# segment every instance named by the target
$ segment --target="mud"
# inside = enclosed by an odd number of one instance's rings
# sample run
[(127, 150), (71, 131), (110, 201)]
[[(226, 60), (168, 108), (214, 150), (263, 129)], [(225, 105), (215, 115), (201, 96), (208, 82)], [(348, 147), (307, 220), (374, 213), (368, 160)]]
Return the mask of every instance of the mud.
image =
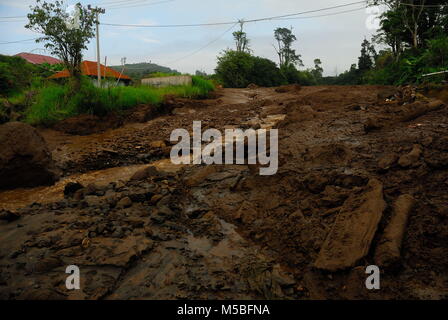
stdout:
[[(40, 131), (47, 142), (57, 166), (63, 171), (63, 177), (55, 186), (0, 191), (0, 243), (0, 296), (4, 299), (446, 299), (448, 295), (448, 127), (446, 106), (428, 107), (411, 119), (403, 117), (412, 105), (434, 106), (434, 97), (417, 94), (411, 89), (374, 86), (221, 89), (215, 98), (201, 101), (171, 100), (172, 112), (147, 121), (123, 123), (118, 127), (85, 136), (73, 135), (49, 129)], [(258, 171), (247, 165), (194, 165), (174, 166), (169, 160), (171, 130), (178, 128), (192, 130), (193, 120), (202, 120), (202, 128), (279, 128), (279, 170), (275, 176), (259, 176)], [(381, 290), (368, 291), (365, 286), (365, 268), (375, 263), (375, 252), (392, 228), (400, 231), (399, 256), (394, 256), (394, 268), (381, 270)], [(81, 290), (69, 291), (65, 288), (65, 267), (73, 263), (81, 268)], [(396, 222), (394, 204), (405, 194), (413, 197), (413, 205), (406, 213), (406, 223)], [(64, 189), (68, 182), (79, 182), (83, 188), (64, 196)]]

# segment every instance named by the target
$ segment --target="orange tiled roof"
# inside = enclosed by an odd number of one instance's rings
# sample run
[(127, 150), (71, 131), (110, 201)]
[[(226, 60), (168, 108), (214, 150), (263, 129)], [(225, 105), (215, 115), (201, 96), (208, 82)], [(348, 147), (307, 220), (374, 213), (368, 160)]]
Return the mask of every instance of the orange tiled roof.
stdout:
[[(92, 76), (97, 77), (97, 62), (89, 61), (83, 61), (81, 65), (81, 71), (83, 75)], [(118, 79), (118, 78), (127, 80), (131, 80), (131, 78), (123, 74), (120, 76), (120, 73), (110, 68), (100, 64), (100, 69), (102, 77), (106, 76), (106, 78), (114, 78)], [(70, 76), (68, 70), (63, 70), (49, 77), (51, 79), (66, 78)]]

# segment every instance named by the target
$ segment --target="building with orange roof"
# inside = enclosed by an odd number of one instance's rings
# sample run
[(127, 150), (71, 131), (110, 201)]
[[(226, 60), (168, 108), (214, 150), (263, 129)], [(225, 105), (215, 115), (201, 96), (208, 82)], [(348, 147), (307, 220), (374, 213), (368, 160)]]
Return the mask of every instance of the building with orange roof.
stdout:
[[(100, 69), (102, 80), (106, 79), (106, 84), (116, 83), (118, 79), (118, 84), (122, 86), (127, 85), (132, 81), (130, 77), (120, 73), (113, 69), (100, 64)], [(97, 62), (89, 61), (83, 61), (81, 64), (81, 74), (87, 76), (92, 79), (92, 80), (95, 85), (97, 84)], [(68, 70), (64, 70), (59, 72), (49, 77), (49, 79), (60, 79), (69, 78), (70, 75)]]

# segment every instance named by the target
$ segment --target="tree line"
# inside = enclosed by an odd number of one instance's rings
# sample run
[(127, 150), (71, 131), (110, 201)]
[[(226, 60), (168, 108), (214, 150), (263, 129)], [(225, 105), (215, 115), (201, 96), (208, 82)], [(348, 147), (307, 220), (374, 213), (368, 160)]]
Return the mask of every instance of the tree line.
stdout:
[[(421, 83), (427, 81), (438, 82), (448, 78), (446, 74), (429, 77), (422, 77), (426, 74), (448, 70), (448, 2), (444, 0), (370, 0), (369, 5), (374, 6), (381, 5), (386, 9), (380, 16), (380, 28), (369, 42), (366, 38), (362, 44), (361, 54), (358, 60), (358, 64), (353, 64), (350, 69), (336, 77), (325, 79), (326, 83), (339, 84), (382, 84), (399, 85), (413, 83)], [(375, 44), (383, 48), (378, 53), (375, 49)]]
[(306, 85), (313, 85), (317, 84), (321, 81), (323, 70), (321, 66), (323, 64), (319, 58), (314, 60), (314, 69), (309, 69), (300, 71), (296, 68), (303, 66), (301, 55), (297, 53), (293, 46), (297, 39), (292, 29), (284, 28), (278, 28), (274, 30), (274, 39), (276, 43), (274, 47), (279, 59), (278, 66), (275, 62), (263, 57), (255, 56), (250, 46), (250, 40), (247, 35), (243, 30), (243, 23), (240, 23), (240, 30), (234, 32), (235, 49), (228, 49), (218, 56), (218, 62), (215, 72), (215, 77), (226, 87), (232, 87), (239, 88), (246, 87), (250, 84), (255, 84), (259, 86), (276, 86), (285, 84), (298, 83)]

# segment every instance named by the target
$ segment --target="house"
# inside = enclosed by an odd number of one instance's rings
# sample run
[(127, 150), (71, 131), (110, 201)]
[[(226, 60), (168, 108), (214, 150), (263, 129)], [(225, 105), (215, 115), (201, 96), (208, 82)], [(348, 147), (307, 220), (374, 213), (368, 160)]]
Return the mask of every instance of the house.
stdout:
[(18, 54), (14, 55), (22, 58), (28, 62), (32, 64), (40, 64), (47, 63), (51, 65), (57, 64), (61, 64), (63, 62), (62, 61), (53, 57), (43, 55), (28, 53), (23, 52)]
[[(123, 86), (127, 85), (131, 82), (131, 78), (112, 69), (101, 64), (100, 65), (100, 69), (102, 80), (102, 85), (108, 87), (117, 84), (117, 80), (119, 86)], [(88, 76), (96, 86), (97, 84), (97, 62), (91, 61), (83, 61), (81, 65), (81, 69), (82, 75)], [(68, 78), (69, 74), (68, 70), (63, 70), (49, 77), (49, 79), (61, 79)], [(106, 78), (106, 80), (103, 79)]]

